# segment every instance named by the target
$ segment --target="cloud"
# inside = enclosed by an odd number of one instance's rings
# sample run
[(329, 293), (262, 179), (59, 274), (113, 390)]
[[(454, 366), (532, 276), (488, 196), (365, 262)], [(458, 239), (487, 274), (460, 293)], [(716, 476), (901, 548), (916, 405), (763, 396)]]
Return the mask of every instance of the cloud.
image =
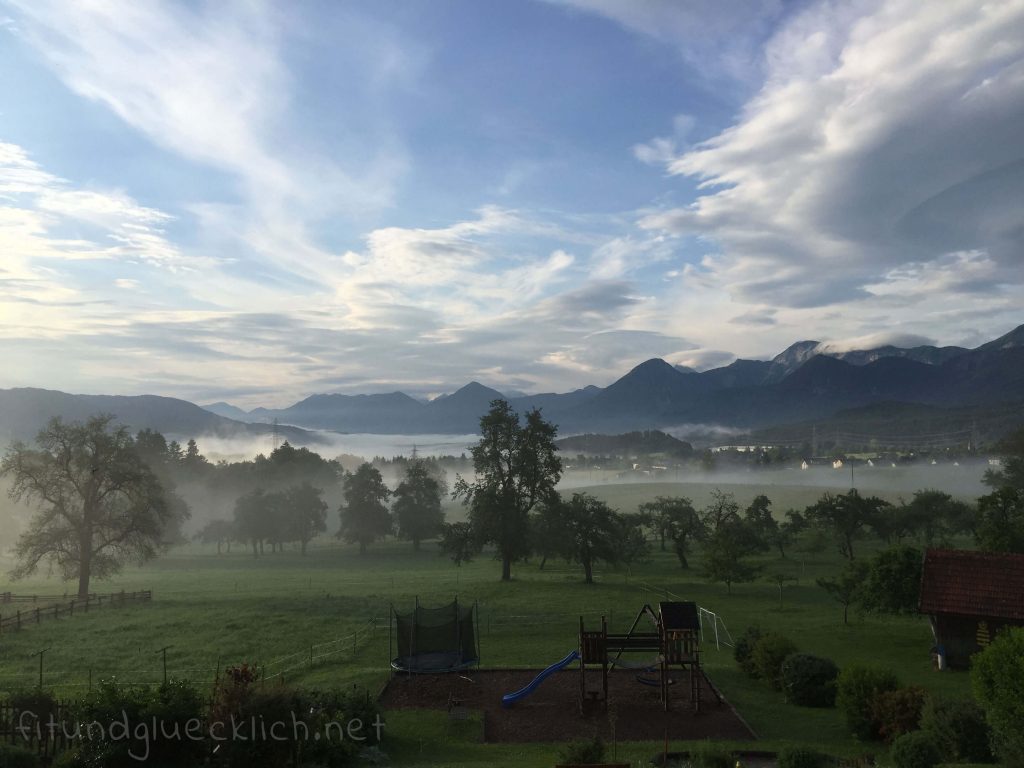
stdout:
[(686, 114), (679, 114), (673, 120), (673, 132), (670, 136), (656, 137), (647, 142), (634, 145), (632, 151), (635, 158), (641, 162), (650, 165), (667, 165), (675, 159), (681, 150), (687, 146), (687, 142), (690, 134), (696, 124), (696, 118)]
[[(259, 1), (193, 5), (153, 4), (62, 3), (57, 0), (13, 0), (21, 35), (32, 44), (72, 92), (106, 107), (154, 143), (185, 159), (226, 173), (236, 180), (241, 203), (230, 209), (230, 223), (219, 217), (203, 218), (203, 224), (227, 228), (248, 260), (268, 262), (308, 278), (330, 257), (311, 234), (312, 224), (334, 216), (356, 217), (392, 205), (396, 181), (408, 167), (404, 148), (379, 116), (371, 90), (406, 74), (402, 49), (376, 34), (377, 47), (369, 48), (357, 38), (365, 31), (357, 18), (346, 18), (342, 27), (351, 40), (334, 39), (333, 50), (340, 59), (353, 58), (351, 76), (366, 89), (334, 139), (351, 151), (329, 154), (319, 151), (292, 119), (296, 84), (283, 56), (284, 37), (316, 34), (301, 27), (298, 17), (283, 18), (272, 4)], [(223, 234), (204, 233), (208, 237), (226, 238)], [(372, 142), (363, 142), (364, 134), (372, 134)]]
[(718, 246), (703, 262), (704, 277), (728, 291), (735, 301), (798, 308), (812, 308), (873, 299), (879, 292), (878, 284), (898, 280), (898, 274), (953, 259), (952, 251), (970, 252), (990, 261), (992, 281), (1021, 285), (1020, 251), (1024, 241), (1018, 201), (1024, 186), (1024, 132), (1018, 130), (1024, 118), (1024, 7), (1015, 2), (945, 2), (927, 8), (909, 0), (892, 0), (876, 5), (814, 5), (779, 29), (766, 49), (766, 82), (735, 125), (668, 162), (669, 171), (701, 180), (702, 193), (691, 205), (646, 216), (643, 227), (683, 235), (697, 235)]
[(885, 346), (892, 346), (900, 348), (911, 348), (919, 346), (935, 346), (935, 340), (925, 336), (893, 330), (853, 338), (833, 340), (821, 343), (816, 349), (822, 353), (840, 353), (854, 351), (874, 349)]
[(710, 79), (721, 80), (723, 76), (745, 81), (760, 68), (760, 41), (783, 12), (782, 0), (689, 0), (685, 2), (669, 0), (548, 0), (554, 3), (605, 17), (632, 31), (676, 47), (687, 64)]

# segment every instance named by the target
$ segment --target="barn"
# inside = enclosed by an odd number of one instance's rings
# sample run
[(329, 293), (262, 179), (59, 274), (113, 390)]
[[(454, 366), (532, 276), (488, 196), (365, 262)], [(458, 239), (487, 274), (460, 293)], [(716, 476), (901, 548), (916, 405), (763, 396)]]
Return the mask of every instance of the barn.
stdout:
[(1009, 626), (1024, 626), (1024, 554), (942, 549), (927, 549), (924, 559), (919, 607), (920, 612), (929, 616), (937, 651), (943, 656), (944, 664), (952, 668), (968, 668), (972, 655), (987, 645), (1002, 628)]

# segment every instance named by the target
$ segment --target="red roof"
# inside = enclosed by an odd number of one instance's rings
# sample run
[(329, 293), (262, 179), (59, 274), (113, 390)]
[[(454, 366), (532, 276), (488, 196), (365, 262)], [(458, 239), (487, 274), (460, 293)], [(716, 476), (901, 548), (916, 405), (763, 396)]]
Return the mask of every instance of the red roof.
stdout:
[(1019, 554), (960, 550), (930, 549), (925, 552), (919, 608), (923, 614), (950, 614), (1024, 620), (1024, 555)]

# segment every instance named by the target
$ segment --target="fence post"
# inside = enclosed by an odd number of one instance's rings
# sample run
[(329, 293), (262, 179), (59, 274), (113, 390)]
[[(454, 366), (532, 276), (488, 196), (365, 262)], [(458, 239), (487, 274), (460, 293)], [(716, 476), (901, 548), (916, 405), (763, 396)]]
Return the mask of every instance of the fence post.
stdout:
[(21, 628), (21, 612), (19, 608), (16, 613), (17, 617), (17, 627), (19, 631)]
[(35, 614), (36, 622), (37, 624), (41, 623), (40, 608), (36, 607), (38, 608), (35, 608)]

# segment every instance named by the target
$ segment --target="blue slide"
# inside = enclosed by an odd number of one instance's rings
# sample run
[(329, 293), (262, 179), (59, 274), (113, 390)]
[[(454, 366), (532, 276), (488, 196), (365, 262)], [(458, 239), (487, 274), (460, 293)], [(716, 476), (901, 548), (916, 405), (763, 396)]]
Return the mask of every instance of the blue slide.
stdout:
[(527, 685), (518, 691), (504, 695), (502, 699), (502, 705), (507, 708), (517, 701), (529, 695), (551, 674), (564, 668), (574, 661), (579, 658), (578, 651), (574, 650), (567, 655), (564, 659), (548, 667), (541, 672)]

